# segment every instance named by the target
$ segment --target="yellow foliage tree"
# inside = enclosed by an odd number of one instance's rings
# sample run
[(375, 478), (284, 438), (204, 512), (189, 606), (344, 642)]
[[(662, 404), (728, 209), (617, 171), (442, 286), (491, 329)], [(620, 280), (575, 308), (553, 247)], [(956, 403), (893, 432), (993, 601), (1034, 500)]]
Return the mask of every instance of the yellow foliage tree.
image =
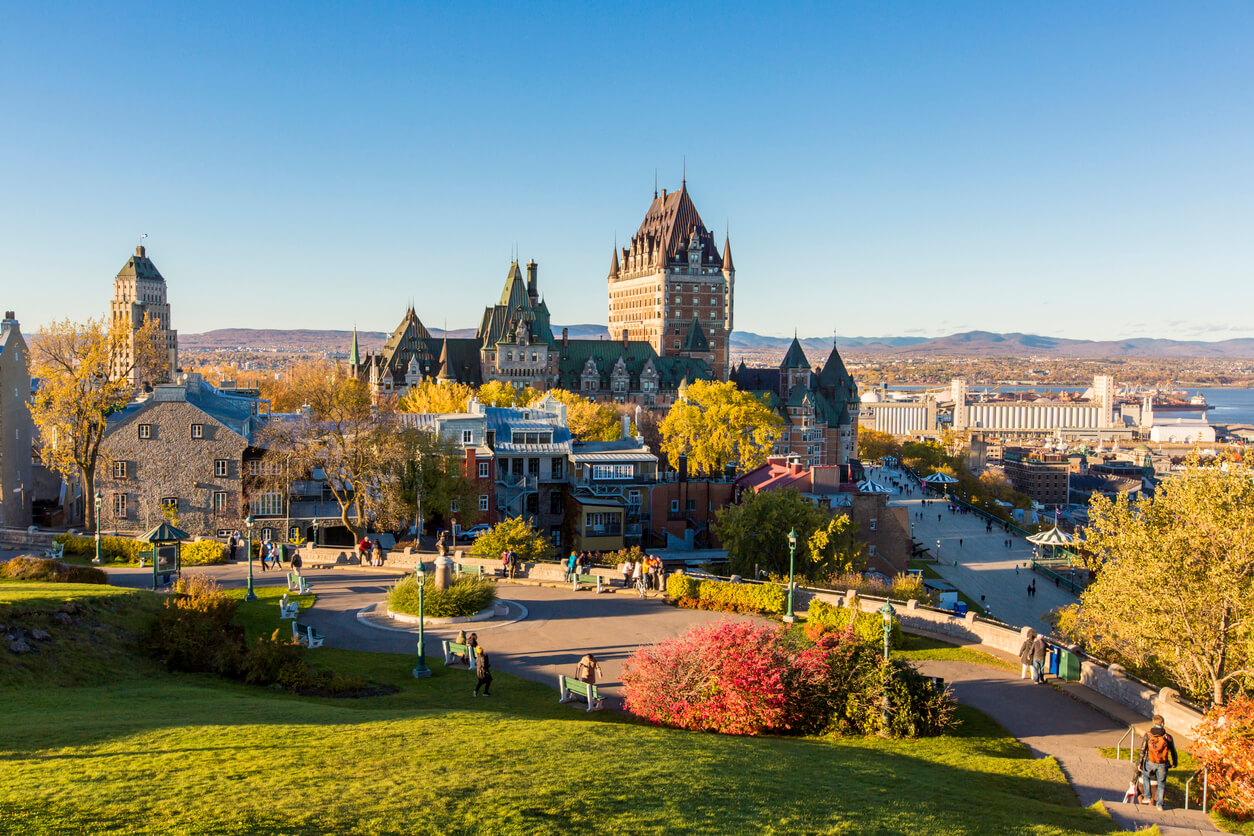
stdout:
[(617, 412), (612, 406), (598, 403), (570, 391), (561, 389), (554, 389), (544, 393), (566, 405), (568, 427), (573, 437), (581, 441), (609, 441), (616, 440), (622, 435)]
[(474, 393), (474, 389), (466, 385), (453, 383), (441, 384), (429, 380), (425, 380), (407, 391), (400, 399), (398, 409), (403, 412), (420, 413), (460, 413), (466, 410), (469, 399)]
[(493, 407), (503, 407), (526, 406), (543, 396), (530, 386), (519, 389), (504, 381), (489, 381), (480, 387), (477, 394), (477, 399), (486, 406)]
[(141, 380), (163, 379), (165, 358), (157, 325), (150, 317), (134, 334), (133, 351), (130, 344), (131, 330), (129, 321), (107, 323), (104, 317), (79, 323), (68, 320), (48, 324), (31, 344), (31, 375), (39, 380), (39, 387), (30, 404), (31, 416), (39, 432), (40, 456), (47, 465), (67, 479), (80, 478), (85, 498), (85, 524), (89, 529), (95, 526), (94, 494), (96, 472), (103, 462), (100, 448), (109, 415), (129, 402), (135, 393), (132, 372)]
[(318, 360), (294, 363), (287, 367), (280, 378), (275, 379), (273, 375), (261, 378), (256, 384), (263, 398), (269, 399), (272, 412), (287, 413), (299, 412), (306, 403), (307, 393), (323, 385), (336, 374), (336, 367), (331, 362)]
[(770, 408), (765, 399), (741, 390), (733, 383), (697, 381), (686, 388), (684, 398), (673, 405), (661, 425), (662, 449), (673, 464), (681, 454), (687, 454), (691, 472), (708, 475), (720, 474), (728, 463), (735, 462), (741, 470), (749, 470), (764, 463), (782, 430), (783, 419)]

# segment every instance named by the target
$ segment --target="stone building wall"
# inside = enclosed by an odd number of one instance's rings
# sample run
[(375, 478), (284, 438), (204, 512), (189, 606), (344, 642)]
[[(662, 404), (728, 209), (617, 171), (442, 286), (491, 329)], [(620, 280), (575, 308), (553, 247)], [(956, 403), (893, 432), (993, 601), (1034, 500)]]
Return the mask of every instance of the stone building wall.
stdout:
[[(177, 498), (178, 526), (192, 534), (213, 536), (220, 528), (242, 529), (242, 462), (246, 445), (245, 439), (208, 414), (185, 401), (149, 402), (110, 428), (101, 447), (105, 457), (98, 472), (97, 484), (103, 495), (101, 525), (110, 530), (143, 531), (162, 520), (161, 498)], [(226, 492), (226, 510), (219, 515), (214, 512), (214, 492)], [(114, 514), (116, 495), (127, 496), (125, 518)], [(215, 476), (215, 460), (227, 461), (227, 476)], [(115, 462), (126, 463), (126, 478), (114, 479)], [(139, 439), (140, 424), (152, 425), (152, 438)], [(204, 438), (192, 439), (192, 424), (204, 425)]]

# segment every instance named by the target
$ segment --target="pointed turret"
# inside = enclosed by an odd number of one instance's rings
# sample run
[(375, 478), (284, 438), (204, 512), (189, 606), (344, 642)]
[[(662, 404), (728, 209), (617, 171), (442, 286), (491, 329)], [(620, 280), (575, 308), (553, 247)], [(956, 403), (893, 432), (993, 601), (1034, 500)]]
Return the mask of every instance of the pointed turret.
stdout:
[(450, 381), (454, 379), (450, 372), (450, 368), (447, 333), (443, 336), (441, 352), (439, 358), (439, 371), (437, 375), (437, 381), (443, 382)]
[(611, 279), (619, 277), (620, 272), (620, 264), (618, 256), (618, 249), (616, 244), (613, 253), (609, 276)]
[(723, 256), (723, 268), (724, 272), (733, 272), (735, 270), (732, 258), (732, 253), (730, 246), (729, 235), (725, 237), (725, 244)]
[(810, 365), (800, 344), (796, 336), (794, 338), (787, 352), (780, 365), (780, 369), (811, 369)]
[(354, 324), (352, 342), (348, 359), (348, 363), (350, 370), (355, 370), (360, 364), (360, 355), (357, 330)]

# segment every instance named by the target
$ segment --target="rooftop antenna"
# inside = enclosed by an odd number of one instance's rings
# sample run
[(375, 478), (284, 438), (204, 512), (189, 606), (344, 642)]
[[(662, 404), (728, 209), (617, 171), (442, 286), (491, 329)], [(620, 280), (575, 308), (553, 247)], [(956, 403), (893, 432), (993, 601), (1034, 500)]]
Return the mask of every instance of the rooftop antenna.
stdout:
[(654, 196), (655, 200), (658, 196), (658, 171), (655, 166), (655, 173)]
[(686, 187), (686, 154), (683, 157), (683, 174), (682, 176), (681, 187)]

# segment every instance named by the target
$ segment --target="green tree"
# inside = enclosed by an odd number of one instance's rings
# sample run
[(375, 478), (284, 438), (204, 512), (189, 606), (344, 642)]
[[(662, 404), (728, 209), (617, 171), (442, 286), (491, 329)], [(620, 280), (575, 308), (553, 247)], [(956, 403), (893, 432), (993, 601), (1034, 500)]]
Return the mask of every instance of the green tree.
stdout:
[(687, 454), (689, 467), (694, 474), (719, 475), (726, 465), (735, 462), (741, 470), (750, 470), (764, 463), (783, 429), (783, 419), (769, 407), (765, 399), (741, 390), (733, 383), (698, 381), (688, 386), (682, 399), (675, 402), (661, 425), (662, 448), (673, 465), (681, 454)]
[(945, 452), (941, 445), (935, 442), (915, 442), (907, 441), (902, 446), (902, 462), (918, 471), (931, 471), (941, 466), (946, 460)]
[(780, 491), (763, 491), (749, 494), (739, 503), (717, 512), (714, 532), (728, 553), (733, 572), (752, 577), (755, 566), (771, 574), (786, 575), (789, 568), (788, 532), (795, 529), (797, 536), (795, 575), (820, 582), (841, 571), (861, 569), (861, 547), (853, 538), (857, 527), (843, 516), (833, 518), (829, 512), (816, 506), (793, 488)]
[(1254, 670), (1254, 469), (1230, 460), (1204, 465), (1193, 455), (1183, 470), (1163, 481), (1154, 495), (1130, 503), (1125, 495), (1114, 501), (1094, 495), (1084, 545), (1100, 562), (1097, 578), (1084, 592), (1077, 608), (1061, 622), (1093, 652), (1111, 657), (1150, 675), (1163, 674), (1191, 698), (1223, 705), (1226, 696), (1250, 685)]
[(476, 539), (471, 549), (472, 556), (483, 558), (499, 557), (504, 551), (513, 551), (521, 560), (531, 562), (549, 560), (552, 554), (552, 547), (547, 539), (533, 528), (530, 521), (521, 517), (502, 520)]
[(468, 527), (477, 523), (481, 515), (478, 509), (478, 486), (463, 473), (464, 456), (458, 445), (436, 433), (414, 428), (403, 428), (398, 431), (400, 457), (395, 463), (395, 473), (399, 483), (398, 499), (406, 516), (423, 528), (438, 517), (448, 518), (454, 515), (461, 526)]

